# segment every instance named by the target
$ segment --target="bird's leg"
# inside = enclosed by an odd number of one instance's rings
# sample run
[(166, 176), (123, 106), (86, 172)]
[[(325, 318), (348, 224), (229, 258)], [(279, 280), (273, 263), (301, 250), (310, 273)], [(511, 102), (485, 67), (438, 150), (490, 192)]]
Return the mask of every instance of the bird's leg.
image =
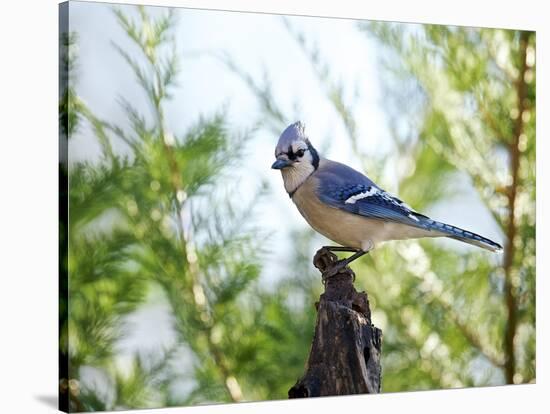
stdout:
[(338, 246), (323, 246), (323, 248), (332, 252), (350, 252), (355, 253), (346, 259), (339, 260), (333, 263), (334, 265), (343, 263), (343, 266), (339, 267), (340, 269), (347, 265), (356, 259), (360, 257), (368, 252), (360, 249), (348, 247)]
[(341, 260), (340, 260), (335, 264), (341, 269), (346, 266), (350, 264), (350, 263), (364, 255), (370, 251), (366, 250), (368, 251), (361, 250), (359, 250), (351, 256), (345, 259)]
[(363, 250), (351, 248), (343, 247), (331, 247), (329, 246), (325, 248), (329, 249), (327, 250), (341, 251), (356, 252), (348, 258), (333, 262), (331, 266), (323, 273), (323, 281), (325, 281), (329, 278), (334, 276), (352, 262), (357, 259), (369, 252), (369, 250)]
[(343, 252), (358, 252), (359, 250), (359, 249), (347, 247), (337, 246), (322, 246), (324, 247), (322, 248), (330, 251)]
[(335, 252), (350, 252), (355, 253), (360, 250), (356, 248), (347, 247), (343, 246), (323, 246), (316, 254), (314, 260), (314, 265), (321, 271), (322, 275), (323, 283), (325, 283), (328, 278), (333, 276), (339, 272), (343, 268), (338, 264), (341, 262), (336, 255)]

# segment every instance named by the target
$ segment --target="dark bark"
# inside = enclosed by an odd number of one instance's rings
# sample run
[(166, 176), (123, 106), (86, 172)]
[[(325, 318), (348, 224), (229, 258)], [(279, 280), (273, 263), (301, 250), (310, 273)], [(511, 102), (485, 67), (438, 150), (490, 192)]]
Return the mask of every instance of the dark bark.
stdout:
[[(318, 314), (313, 342), (305, 369), (305, 373), (288, 392), (289, 398), (297, 398), (368, 393), (380, 393), (381, 369), (380, 363), (382, 331), (372, 325), (368, 297), (365, 292), (357, 292), (352, 284), (356, 276), (348, 266), (325, 281), (325, 291), (316, 305)], [(337, 259), (336, 255), (324, 248), (315, 253), (314, 264), (322, 273), (326, 273)]]

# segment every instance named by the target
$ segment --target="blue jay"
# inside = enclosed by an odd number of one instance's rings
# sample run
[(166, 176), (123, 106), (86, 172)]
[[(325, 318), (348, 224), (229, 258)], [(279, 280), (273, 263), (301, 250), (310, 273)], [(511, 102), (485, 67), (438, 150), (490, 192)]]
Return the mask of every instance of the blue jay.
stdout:
[(286, 128), (280, 137), (275, 150), (276, 160), (271, 167), (281, 171), (285, 189), (301, 214), (313, 229), (342, 246), (339, 247), (327, 246), (330, 251), (341, 251), (355, 253), (346, 259), (340, 260), (331, 273), (334, 274), (354, 260), (369, 252), (379, 243), (391, 240), (400, 240), (425, 237), (448, 237), (495, 252), (502, 251), (501, 245), (477, 234), (454, 226), (436, 221), (415, 211), (409, 206), (396, 197), (391, 195), (379, 187), (365, 175), (343, 164), (323, 158), (318, 153), (307, 137), (303, 123), (297, 122)]

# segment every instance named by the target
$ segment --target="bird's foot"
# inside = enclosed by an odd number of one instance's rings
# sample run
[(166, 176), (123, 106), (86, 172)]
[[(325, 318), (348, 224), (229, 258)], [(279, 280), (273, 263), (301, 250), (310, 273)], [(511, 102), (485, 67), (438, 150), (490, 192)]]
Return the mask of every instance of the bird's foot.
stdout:
[(314, 257), (313, 263), (316, 268), (322, 273), (322, 280), (324, 285), (329, 278), (333, 277), (342, 271), (346, 266), (345, 260), (338, 260), (337, 255), (333, 253), (330, 247), (323, 247), (317, 251)]
[[(352, 275), (354, 282), (355, 280), (355, 273), (347, 266), (353, 261), (369, 252), (345, 247), (337, 247), (325, 246), (316, 252), (313, 262), (315, 266), (322, 274), (322, 280), (325, 285), (328, 279), (342, 273), (348, 273)], [(332, 251), (354, 251), (353, 255), (345, 259), (339, 260), (337, 256)]]
[(314, 257), (313, 262), (314, 266), (322, 273), (323, 273), (333, 266), (334, 264), (338, 262), (338, 257), (327, 247), (323, 247), (317, 251)]
[(344, 260), (339, 260), (331, 263), (331, 264), (326, 270), (322, 272), (322, 278), (323, 284), (326, 284), (327, 280), (338, 275), (338, 274), (351, 273), (354, 282), (355, 280), (355, 275), (353, 271), (347, 267), (348, 262), (345, 258)]

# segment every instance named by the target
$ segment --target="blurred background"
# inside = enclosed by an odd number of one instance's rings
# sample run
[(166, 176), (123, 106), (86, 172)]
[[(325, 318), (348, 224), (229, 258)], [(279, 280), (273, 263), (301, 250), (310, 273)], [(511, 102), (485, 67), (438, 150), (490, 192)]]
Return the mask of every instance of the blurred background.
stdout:
[(285, 193), (279, 173), (270, 169), (278, 136), (288, 124), (302, 119), (312, 142), (323, 155), (357, 168), (422, 213), (476, 232), (502, 243), (505, 251), (499, 256), (455, 241), (442, 239), (387, 243), (354, 264), (357, 289), (368, 291), (375, 325), (383, 330), (383, 393), (535, 382), (535, 33), (520, 31), (152, 7), (115, 6), (71, 1), (69, 29), (60, 34), (60, 75), (66, 86), (60, 93), (61, 188), (69, 187), (60, 200), (68, 202), (69, 222), (61, 220), (60, 358), (69, 362), (61, 372), (60, 388), (74, 412), (288, 398), (287, 391), (302, 374), (312, 338), (316, 314), (314, 304), (322, 290), (321, 278), (311, 263), (314, 252), (328, 241), (310, 230)]

